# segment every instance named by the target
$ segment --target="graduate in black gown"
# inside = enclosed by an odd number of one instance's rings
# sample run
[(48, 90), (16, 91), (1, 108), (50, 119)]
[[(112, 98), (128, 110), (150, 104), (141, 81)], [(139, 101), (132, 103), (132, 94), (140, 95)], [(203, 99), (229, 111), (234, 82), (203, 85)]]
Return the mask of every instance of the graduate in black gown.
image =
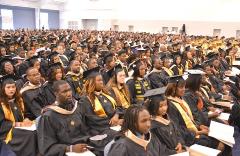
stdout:
[(126, 75), (123, 66), (121, 66), (121, 64), (116, 65), (113, 69), (108, 72), (111, 77), (112, 77), (109, 81), (107, 85), (108, 90), (110, 91), (113, 98), (115, 99), (117, 106), (122, 113), (120, 114), (123, 115), (125, 110), (131, 105), (130, 99), (130, 95), (128, 87), (125, 82)]
[(145, 94), (145, 97), (148, 97), (148, 102), (147, 100), (146, 105), (151, 116), (152, 116), (151, 127), (151, 131), (162, 143), (166, 145), (167, 148), (171, 151), (176, 153), (180, 153), (183, 152), (184, 146), (183, 148), (184, 142), (184, 140), (181, 135), (175, 124), (169, 117), (167, 113), (168, 106), (166, 97), (164, 96), (166, 88), (167, 87), (162, 87), (164, 88), (161, 88), (150, 90)]
[(171, 151), (167, 149), (165, 145), (161, 144), (159, 140), (154, 134), (150, 132), (151, 124), (151, 120), (150, 115), (146, 108), (144, 106), (140, 105), (131, 105), (126, 111), (125, 115), (124, 116), (124, 122), (122, 126), (121, 133), (120, 137), (115, 138), (115, 141), (111, 146), (108, 156), (116, 156), (114, 155), (123, 156), (165, 156), (170, 155), (175, 153), (175, 151)]
[(114, 55), (112, 53), (108, 52), (103, 58), (103, 63), (104, 67), (102, 71), (101, 72), (101, 73), (103, 77), (104, 83), (107, 84), (111, 77), (109, 76), (108, 72), (112, 69), (114, 68), (115, 64)]
[(41, 79), (41, 75), (39, 71), (35, 68), (34, 67), (30, 67), (29, 69), (28, 67), (27, 73), (26, 71), (28, 81), (25, 83), (20, 91), (20, 92), (22, 95), (25, 106), (26, 112), (25, 110), (25, 114), (29, 119), (34, 120), (40, 115), (42, 107), (39, 105), (35, 103), (33, 103), (33, 100), (34, 98), (39, 96), (41, 85), (42, 87)]
[(163, 60), (162, 74), (163, 76), (161, 77), (166, 77), (167, 78), (174, 75), (173, 71), (170, 69), (171, 65), (171, 56), (170, 55), (166, 53), (165, 55), (164, 53), (161, 57), (162, 62)]
[(131, 103), (134, 104), (142, 104), (144, 101), (144, 95), (147, 90), (151, 89), (149, 81), (146, 77), (144, 77), (146, 73), (146, 66), (141, 60), (137, 60), (131, 65), (132, 67), (134, 72), (133, 73), (133, 77), (127, 81), (127, 83), (130, 93)]
[(163, 63), (161, 59), (157, 57), (156, 57), (154, 58), (153, 59), (153, 67), (152, 71), (148, 74), (148, 78), (151, 85), (152, 90), (153, 89), (162, 87), (167, 85), (167, 79), (162, 73), (162, 63)]
[(167, 87), (166, 93), (165, 93), (168, 99), (168, 110), (167, 112), (170, 118), (175, 122), (177, 127), (181, 134), (184, 139), (186, 145), (189, 146), (196, 143), (201, 145), (206, 146), (213, 148), (218, 148), (219, 150), (223, 150), (224, 146), (225, 145), (214, 139), (208, 136), (209, 128), (206, 126), (197, 124), (194, 117), (189, 105), (186, 101), (181, 98), (184, 96), (185, 90), (185, 85), (186, 83), (182, 76), (172, 76), (174, 77), (170, 77), (168, 86)]
[(185, 69), (183, 65), (182, 64), (182, 58), (180, 54), (178, 53), (176, 54), (175, 54), (173, 62), (173, 65), (169, 68), (173, 71), (174, 75), (183, 75)]
[(116, 102), (112, 96), (110, 95), (103, 82), (103, 78), (99, 72), (99, 68), (97, 67), (95, 68), (94, 68), (84, 72), (84, 78), (88, 78), (85, 83), (84, 86), (83, 91), (83, 95), (80, 100), (79, 103), (81, 110), (83, 116), (89, 129), (88, 130), (88, 131), (92, 136), (97, 135), (107, 134), (107, 138), (103, 140), (102, 144), (99, 144), (99, 146), (103, 146), (108, 143), (112, 139), (116, 132), (116, 131), (110, 129), (111, 126), (115, 126), (119, 124), (119, 114), (118, 110), (116, 106)]
[(208, 109), (206, 104), (205, 104), (203, 99), (199, 91), (200, 91), (200, 87), (202, 80), (202, 74), (204, 74), (202, 71), (198, 70), (191, 70), (187, 71), (189, 72), (188, 78), (186, 81), (186, 89), (185, 94), (183, 97), (183, 98), (188, 104), (190, 108), (193, 115), (195, 121), (198, 125), (202, 125), (209, 126), (210, 122), (210, 121), (208, 118)]
[(47, 82), (46, 82), (41, 86), (39, 96), (34, 97), (33, 101), (32, 102), (33, 105), (38, 105), (42, 107), (40, 108), (46, 107), (44, 106), (50, 105), (54, 103), (56, 99), (56, 97), (53, 91), (53, 84), (55, 81), (62, 80), (64, 76), (64, 72), (62, 67), (61, 64), (62, 63), (57, 63), (50, 65), (47, 74), (48, 75)]
[(9, 74), (14, 75), (15, 78), (19, 78), (18, 77), (15, 67), (14, 69), (14, 63), (11, 57), (7, 56), (3, 57), (1, 57), (0, 60), (0, 75), (5, 76), (3, 75), (7, 75)]
[(0, 110), (0, 137), (1, 141), (5, 141), (6, 144), (10, 146), (11, 150), (15, 152), (17, 156), (33, 156), (37, 155), (38, 150), (37, 149), (37, 138), (36, 133), (35, 131), (31, 131), (20, 129), (14, 128), (17, 127), (26, 127), (30, 126), (34, 123), (28, 119), (24, 117), (24, 104), (22, 99), (19, 93), (16, 88), (16, 84), (11, 75), (7, 75), (1, 78), (1, 94), (0, 103), (1, 101)]
[(73, 100), (71, 88), (67, 82), (63, 80), (55, 81), (53, 85), (53, 90), (56, 96), (56, 100), (54, 104), (49, 106), (44, 109), (43, 114), (40, 118), (37, 129), (38, 135), (38, 143), (40, 154), (47, 156), (65, 156), (65, 152), (72, 152), (81, 153), (87, 150), (86, 145), (88, 141), (89, 137), (87, 134), (87, 130), (85, 125), (84, 120), (80, 112), (80, 108), (77, 101)]
[(81, 76), (80, 69), (80, 62), (76, 60), (73, 60), (71, 61), (69, 66), (70, 70), (66, 75), (66, 81), (68, 82), (72, 89), (73, 95), (73, 96), (76, 100), (80, 100), (80, 95), (82, 90), (83, 84), (83, 82), (81, 82), (82, 74)]

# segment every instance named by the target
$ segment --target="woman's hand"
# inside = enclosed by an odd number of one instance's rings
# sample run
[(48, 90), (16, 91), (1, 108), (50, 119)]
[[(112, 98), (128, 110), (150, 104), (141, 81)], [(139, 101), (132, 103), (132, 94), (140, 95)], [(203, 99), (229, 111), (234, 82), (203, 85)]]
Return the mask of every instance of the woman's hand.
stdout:
[(177, 152), (178, 153), (179, 153), (183, 152), (181, 143), (178, 143), (175, 149)]
[(119, 115), (117, 114), (115, 114), (111, 119), (109, 123), (111, 126), (115, 126), (118, 125), (119, 119)]
[(200, 125), (200, 130), (209, 130), (209, 128), (208, 127), (204, 125)]

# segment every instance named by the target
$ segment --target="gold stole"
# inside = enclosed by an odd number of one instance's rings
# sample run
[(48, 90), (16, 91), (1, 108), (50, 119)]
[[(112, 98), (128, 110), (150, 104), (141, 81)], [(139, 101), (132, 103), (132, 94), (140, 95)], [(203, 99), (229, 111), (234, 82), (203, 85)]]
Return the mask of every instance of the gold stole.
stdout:
[(127, 96), (125, 92), (124, 93), (124, 89), (123, 92), (116, 87), (112, 87), (113, 90), (116, 96), (117, 97), (118, 97), (121, 103), (119, 104), (124, 108), (128, 108), (130, 105), (130, 101)]
[[(94, 101), (95, 105), (94, 112), (100, 117), (107, 117), (107, 113), (106, 115), (104, 108), (103, 109), (102, 105), (97, 97), (95, 95), (95, 99)], [(100, 93), (107, 98), (111, 103), (114, 109), (116, 109), (116, 101), (110, 96), (104, 93)]]
[[(10, 105), (8, 110), (7, 106), (3, 103), (1, 103), (2, 108), (4, 113), (5, 119), (13, 122), (14, 123), (15, 123), (15, 119), (12, 111)], [(12, 140), (12, 134), (13, 126), (9, 131), (7, 135), (5, 141), (7, 145), (8, 143), (8, 142)], [(20, 107), (21, 111), (20, 109), (22, 116), (23, 117), (24, 116), (22, 110), (24, 110), (24, 105), (22, 99), (20, 105), (21, 109)]]
[(149, 133), (150, 136), (148, 140), (146, 140), (139, 138), (135, 135), (129, 130), (125, 132), (125, 136), (131, 140), (135, 143), (141, 146), (146, 150), (147, 150), (147, 146), (149, 143), (151, 139), (151, 133)]
[[(171, 97), (167, 98), (171, 100), (171, 101), (178, 110), (183, 118), (184, 121), (188, 129), (194, 132), (197, 132), (198, 130), (194, 123), (192, 113), (187, 103), (183, 100), (180, 101)], [(181, 105), (182, 104), (187, 110), (187, 112), (185, 111)], [(197, 139), (200, 136), (196, 136)]]
[(209, 98), (209, 96), (207, 92), (203, 86), (202, 88), (201, 86), (200, 91), (204, 92), (203, 93), (207, 98), (208, 100)]
[(182, 65), (179, 69), (179, 67), (177, 67), (179, 74), (179, 75), (183, 75), (183, 69)]
[(173, 71), (165, 67), (162, 67), (164, 70), (165, 71), (167, 72), (169, 76), (173, 76), (174, 72), (173, 74)]

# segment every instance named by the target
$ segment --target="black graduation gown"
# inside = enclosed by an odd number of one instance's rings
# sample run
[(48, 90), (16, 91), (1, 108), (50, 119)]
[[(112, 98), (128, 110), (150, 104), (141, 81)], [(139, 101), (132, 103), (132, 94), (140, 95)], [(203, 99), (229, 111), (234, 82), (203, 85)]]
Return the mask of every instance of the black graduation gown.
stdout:
[(76, 78), (72, 78), (76, 76), (74, 75), (68, 74), (67, 76), (66, 74), (66, 81), (68, 82), (72, 89), (72, 94), (75, 99), (78, 100), (80, 99), (80, 92), (82, 88), (82, 84), (80, 78), (77, 79), (79, 80), (73, 80)]
[(223, 82), (215, 76), (214, 75), (210, 75), (212, 76), (209, 76), (209, 80), (217, 93), (221, 92), (222, 90)]
[(110, 102), (105, 96), (99, 95), (101, 96), (97, 96), (107, 116), (105, 117), (101, 117), (99, 116), (95, 113), (91, 103), (88, 98), (87, 96), (82, 96), (79, 102), (81, 113), (86, 122), (87, 128), (88, 126), (88, 131), (91, 136), (106, 134), (107, 134), (107, 138), (102, 141), (101, 141), (94, 146), (98, 146), (99, 148), (103, 147), (114, 138), (114, 137), (117, 132), (111, 129), (109, 124), (110, 120), (117, 111), (116, 109), (115, 111)]
[(86, 127), (84, 123), (84, 120), (81, 115), (79, 106), (77, 106), (76, 110), (71, 114), (63, 114), (53, 111), (55, 110), (50, 109), (46, 110), (46, 112), (40, 117), (37, 129), (38, 139), (38, 143), (40, 154), (44, 155), (45, 156), (64, 156), (67, 146), (72, 145), (79, 143), (87, 143), (88, 138), (89, 138)]
[(189, 90), (186, 90), (184, 95), (183, 98), (189, 106), (191, 110), (194, 120), (197, 124), (198, 125), (204, 125), (208, 126), (210, 121), (208, 119), (208, 111), (204, 102), (204, 100), (202, 100), (203, 102), (203, 106), (202, 110), (199, 110), (197, 107), (198, 102), (198, 98), (194, 93)]
[(226, 61), (223, 57), (221, 60), (220, 58), (220, 62), (222, 66), (225, 71), (228, 70), (229, 70), (229, 65), (227, 61), (227, 59)]
[[(178, 70), (179, 65), (178, 67), (175, 63), (174, 65), (172, 65), (170, 69), (173, 71), (174, 75), (181, 75), (179, 72), (179, 68)], [(180, 65), (181, 66), (180, 69), (181, 67), (184, 73), (184, 67), (181, 63)]]
[[(130, 94), (130, 98), (131, 104), (142, 104), (144, 100), (144, 97), (143, 96), (147, 90), (151, 89), (150, 86), (150, 84), (148, 80), (147, 79), (139, 80), (137, 80), (131, 79), (127, 81), (127, 83), (129, 90)], [(143, 99), (141, 100), (140, 100), (136, 97), (139, 96)]]
[(163, 77), (162, 76), (161, 72), (153, 72), (148, 75), (148, 79), (150, 83), (152, 89), (164, 87), (166, 84), (165, 78)]
[(52, 85), (53, 87), (53, 82), (46, 82), (40, 89), (40, 91), (39, 96), (38, 96), (34, 98), (32, 103), (35, 105), (41, 106), (38, 108), (42, 108), (48, 105), (50, 105), (54, 103), (56, 99), (56, 97), (53, 91)]
[(4, 142), (0, 140), (0, 156), (16, 156), (16, 155), (11, 149), (8, 144), (7, 146), (5, 143), (6, 142)]
[(169, 150), (165, 148), (167, 147), (161, 143), (154, 134), (151, 134), (152, 136), (150, 141), (147, 146), (146, 150), (140, 145), (136, 143), (130, 139), (126, 137), (120, 137), (116, 142), (112, 144), (111, 148), (108, 154), (108, 156), (148, 156), (166, 156), (171, 155), (177, 153)]
[(182, 143), (180, 144), (184, 145), (184, 141), (179, 131), (172, 121), (167, 125), (162, 123), (155, 120), (152, 120), (151, 128), (151, 132), (157, 136), (160, 141), (164, 144), (165, 144), (168, 149), (174, 151), (172, 152), (176, 152), (175, 149), (178, 143)]
[(103, 78), (105, 86), (107, 83), (108, 83), (111, 77), (109, 76), (108, 71), (102, 71), (101, 74)]
[(40, 93), (40, 86), (39, 88), (33, 89), (28, 90), (23, 92), (22, 94), (23, 102), (24, 100), (25, 110), (25, 117), (29, 118), (31, 120), (35, 120), (41, 113), (41, 111), (42, 107), (37, 104), (38, 103), (33, 102), (35, 97), (39, 97)]
[(169, 101), (168, 102), (168, 109), (167, 111), (169, 116), (176, 125), (186, 144), (186, 145), (190, 146), (190, 145), (194, 144), (195, 138), (195, 133), (192, 132), (188, 130), (184, 121), (184, 120), (181, 115), (177, 108)]
[[(12, 135), (12, 139), (8, 144), (12, 150), (12, 151), (16, 153), (17, 156), (33, 156), (37, 155), (38, 150), (37, 149), (37, 140), (36, 131), (31, 131), (13, 128)], [(5, 140), (6, 137), (8, 133), (11, 129), (13, 124), (13, 122), (6, 119), (1, 105), (0, 107), (0, 138), (2, 141)], [(23, 118), (21, 114), (20, 109), (16, 103), (14, 102), (12, 103), (10, 103), (10, 107), (13, 112), (14, 118), (15, 118), (15, 122), (22, 122), (23, 120)]]
[(90, 134), (95, 135), (101, 134), (101, 133), (110, 128), (109, 121), (110, 123), (110, 120), (116, 112), (112, 106), (112, 105), (108, 99), (104, 96), (100, 95), (101, 96), (97, 96), (104, 110), (107, 115), (106, 117), (101, 117), (99, 116), (95, 113), (91, 103), (88, 98), (87, 96), (84, 96), (80, 99), (79, 104), (81, 108), (81, 112), (84, 117), (86, 121), (87, 126), (90, 128)]
[(218, 143), (216, 140), (205, 135), (200, 135), (200, 138), (195, 138), (196, 134), (195, 133), (188, 130), (183, 118), (182, 117), (180, 113), (176, 107), (170, 102), (172, 101), (168, 101), (168, 111), (167, 111), (169, 116), (176, 125), (177, 128), (182, 136), (184, 140), (186, 145), (189, 146), (190, 146), (196, 143), (201, 145), (213, 148), (216, 148)]

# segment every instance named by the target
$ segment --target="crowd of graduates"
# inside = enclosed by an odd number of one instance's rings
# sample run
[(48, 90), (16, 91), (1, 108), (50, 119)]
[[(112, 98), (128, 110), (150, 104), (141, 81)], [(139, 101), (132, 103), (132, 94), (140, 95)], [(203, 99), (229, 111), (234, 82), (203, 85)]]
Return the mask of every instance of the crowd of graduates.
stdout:
[[(170, 155), (186, 151), (189, 146), (196, 144), (220, 150), (222, 156), (239, 155), (240, 107), (240, 74), (235, 72), (240, 69), (240, 40), (233, 38), (202, 36), (191, 36), (184, 34), (159, 34), (124, 32), (108, 31), (70, 30), (32, 30), (20, 29), (18, 30), (0, 30), (0, 37), (0, 121), (0, 127), (1, 155), (32, 156), (63, 156), (69, 152), (84, 153), (87, 149), (100, 156), (159, 156)], [(232, 148), (220, 141), (208, 135), (210, 122), (214, 121), (235, 127), (236, 146)], [(231, 102), (231, 107), (220, 107), (213, 104), (220, 101)], [(222, 112), (227, 112), (231, 114), (228, 120), (224, 120), (217, 118)], [(25, 130), (32, 126), (36, 126), (36, 130)], [(121, 127), (119, 131), (114, 128)]]

